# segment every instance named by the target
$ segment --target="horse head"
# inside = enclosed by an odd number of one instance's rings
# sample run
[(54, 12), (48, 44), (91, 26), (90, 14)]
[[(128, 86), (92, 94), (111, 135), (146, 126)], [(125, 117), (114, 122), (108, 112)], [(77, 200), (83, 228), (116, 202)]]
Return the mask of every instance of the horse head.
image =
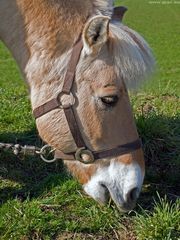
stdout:
[[(26, 63), (21, 67), (29, 85), (32, 105), (34, 111), (43, 104), (44, 110), (47, 102), (55, 99), (55, 104), (59, 101), (69, 104), (69, 97), (73, 99), (73, 103), (71, 107), (71, 113), (67, 113), (62, 107), (50, 108), (50, 112), (43, 110), (45, 114), (37, 115), (36, 123), (41, 138), (51, 146), (64, 154), (64, 161), (71, 173), (80, 181), (86, 193), (99, 202), (106, 203), (110, 196), (122, 211), (127, 211), (133, 208), (140, 193), (145, 172), (143, 152), (138, 140), (138, 135), (133, 116), (127, 89), (133, 88), (152, 71), (154, 61), (149, 46), (140, 35), (117, 20), (122, 18), (125, 9), (119, 12), (116, 8), (115, 19), (111, 19), (112, 1), (69, 1), (63, 5), (63, 1), (22, 1), (16, 0), (16, 6), (20, 15), (14, 14), (14, 19), (19, 16), (18, 21), (12, 21), (11, 28), (18, 29), (18, 34), (10, 35), (17, 37), (21, 34), (24, 44), (18, 44), (22, 48), (26, 48)], [(62, 91), (67, 75), (68, 64), (72, 61), (73, 48), (79, 40), (81, 45), (75, 68), (72, 73), (68, 70), (69, 78), (72, 79), (70, 86), (70, 95)], [(80, 151), (81, 162), (75, 155), (78, 147), (75, 128), (83, 141), (85, 149), (91, 153)], [(7, 27), (4, 23), (4, 40), (13, 52), (12, 39), (6, 33)], [(22, 62), (23, 58), (18, 56), (25, 51), (18, 51), (14, 46), (14, 56)], [(12, 1), (3, 1), (7, 11), (10, 9), (8, 3), (12, 5)], [(71, 152), (73, 156), (71, 161), (67, 157)], [(22, 27), (17, 28), (17, 22), (21, 22)], [(85, 164), (85, 160), (89, 161), (89, 157), (94, 160)], [(8, 16), (3, 17), (8, 20), (12, 13)], [(99, 8), (98, 12), (93, 10)], [(56, 96), (62, 99), (57, 100)], [(74, 7), (69, 6), (74, 3)], [(107, 11), (101, 10), (107, 8)]]
[[(127, 89), (128, 85), (131, 87), (138, 82), (147, 74), (152, 70), (153, 60), (148, 46), (142, 38), (137, 33), (122, 25), (110, 22), (110, 18), (105, 16), (98, 15), (89, 19), (85, 25), (82, 34), (82, 48), (80, 57), (77, 63), (74, 82), (71, 90), (75, 99), (73, 107), (74, 117), (73, 121), (77, 121), (76, 132), (80, 131), (85, 147), (96, 153), (108, 149), (114, 149), (119, 146), (134, 142), (138, 139), (138, 135), (134, 121)], [(133, 208), (140, 192), (144, 176), (144, 159), (142, 149), (139, 147), (128, 151), (123, 154), (113, 154), (106, 156), (99, 157), (96, 161), (87, 165), (75, 158), (76, 161), (71, 161), (64, 159), (68, 168), (73, 174), (82, 184), (86, 193), (101, 203), (107, 202), (110, 196), (122, 211), (126, 211)], [(77, 146), (67, 120), (63, 113), (58, 111), (52, 112), (36, 121), (42, 137), (44, 137), (44, 132), (48, 132), (46, 139), (47, 142), (64, 153), (76, 152)], [(68, 101), (65, 96), (63, 101)], [(84, 153), (84, 158), (89, 156)]]

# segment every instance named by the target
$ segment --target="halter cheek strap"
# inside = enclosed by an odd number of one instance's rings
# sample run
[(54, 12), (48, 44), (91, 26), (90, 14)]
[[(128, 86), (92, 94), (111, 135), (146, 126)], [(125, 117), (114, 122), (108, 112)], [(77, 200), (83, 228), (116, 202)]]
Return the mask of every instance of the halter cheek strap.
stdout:
[[(142, 147), (140, 138), (134, 141), (123, 145), (118, 146), (114, 148), (100, 151), (92, 151), (88, 149), (85, 143), (78, 125), (75, 115), (74, 111), (73, 106), (75, 102), (75, 99), (71, 91), (75, 77), (76, 67), (79, 61), (80, 55), (83, 48), (83, 43), (81, 37), (74, 46), (72, 52), (65, 77), (61, 93), (60, 91), (57, 96), (49, 101), (38, 107), (33, 111), (34, 116), (36, 119), (55, 109), (59, 108), (63, 109), (71, 133), (76, 144), (77, 148), (76, 152), (65, 153), (56, 148), (55, 154), (55, 158), (59, 159), (70, 160), (77, 160), (84, 163), (91, 163), (98, 159), (107, 158), (107, 157), (118, 156), (134, 151)], [(64, 105), (61, 98), (66, 94), (69, 98), (69, 103)], [(121, 16), (119, 15), (120, 20), (125, 11), (124, 7), (119, 7), (122, 8), (123, 14), (119, 9), (118, 11), (121, 12)], [(115, 10), (116, 15), (115, 16), (117, 21), (117, 12)]]

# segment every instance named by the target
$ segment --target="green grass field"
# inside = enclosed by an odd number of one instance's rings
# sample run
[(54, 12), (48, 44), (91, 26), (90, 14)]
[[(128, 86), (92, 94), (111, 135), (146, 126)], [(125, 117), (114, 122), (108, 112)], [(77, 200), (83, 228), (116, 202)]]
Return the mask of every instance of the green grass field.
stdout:
[[(164, 1), (134, 0), (126, 0), (117, 2), (128, 7), (124, 23), (141, 33), (149, 43), (152, 48), (157, 61), (157, 70), (151, 81), (147, 82), (137, 93), (130, 93), (139, 133), (143, 141), (146, 160), (146, 176), (142, 192), (135, 210), (122, 216), (111, 202), (106, 206), (101, 206), (84, 194), (79, 184), (69, 175), (61, 162), (48, 165), (37, 158), (26, 157), (24, 161), (8, 153), (0, 153), (0, 239), (4, 240), (53, 239), (73, 239), (77, 240), (88, 239), (104, 240), (109, 239), (132, 240), (138, 239), (143, 240), (180, 240), (180, 220), (179, 201), (180, 157), (180, 60), (179, 56), (180, 40), (179, 24), (180, 20), (180, 4), (173, 3), (169, 4)], [(38, 136), (31, 110), (30, 104), (26, 87), (22, 80), (17, 67), (8, 50), (0, 43), (0, 142), (8, 142), (36, 144), (41, 147), (42, 143)]]

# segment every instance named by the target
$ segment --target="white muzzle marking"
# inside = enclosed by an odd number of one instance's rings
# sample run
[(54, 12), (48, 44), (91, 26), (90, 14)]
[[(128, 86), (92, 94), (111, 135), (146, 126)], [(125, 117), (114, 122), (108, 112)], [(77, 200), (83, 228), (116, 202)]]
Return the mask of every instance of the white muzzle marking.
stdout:
[(111, 197), (118, 207), (123, 210), (129, 210), (133, 208), (138, 197), (140, 193), (144, 177), (144, 173), (140, 167), (137, 163), (126, 164), (117, 162), (113, 160), (110, 165), (111, 166), (100, 168), (98, 169), (95, 175), (91, 177), (90, 181), (84, 185), (84, 189), (86, 193), (96, 200), (103, 203), (107, 202), (107, 188), (111, 196)]

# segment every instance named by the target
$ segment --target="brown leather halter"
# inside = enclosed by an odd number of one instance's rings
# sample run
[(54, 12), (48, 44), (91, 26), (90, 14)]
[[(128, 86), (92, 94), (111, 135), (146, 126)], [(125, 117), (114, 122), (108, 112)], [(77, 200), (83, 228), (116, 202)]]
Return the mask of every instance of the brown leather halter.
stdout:
[[(55, 151), (55, 159), (73, 160), (77, 160), (86, 164), (94, 162), (95, 160), (115, 156), (119, 156), (136, 150), (142, 147), (140, 138), (134, 141), (123, 145), (118, 146), (114, 147), (116, 148), (99, 151), (92, 151), (88, 149), (85, 143), (78, 125), (75, 115), (73, 106), (75, 103), (75, 99), (71, 91), (75, 77), (76, 67), (78, 63), (83, 46), (82, 38), (80, 38), (75, 44), (73, 48), (71, 56), (66, 73), (63, 86), (61, 92), (59, 92), (57, 96), (49, 101), (38, 107), (33, 111), (34, 116), (36, 119), (55, 109), (63, 109), (66, 117), (69, 128), (77, 147), (77, 149), (75, 152), (65, 153), (57, 149)], [(121, 20), (124, 13), (127, 9), (123, 7), (119, 7), (114, 9), (114, 13), (111, 20)], [(69, 96), (70, 100), (68, 104), (63, 104), (62, 97), (66, 95)]]

